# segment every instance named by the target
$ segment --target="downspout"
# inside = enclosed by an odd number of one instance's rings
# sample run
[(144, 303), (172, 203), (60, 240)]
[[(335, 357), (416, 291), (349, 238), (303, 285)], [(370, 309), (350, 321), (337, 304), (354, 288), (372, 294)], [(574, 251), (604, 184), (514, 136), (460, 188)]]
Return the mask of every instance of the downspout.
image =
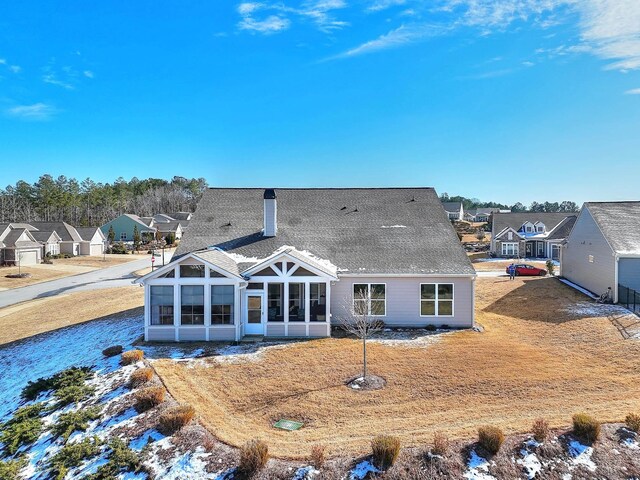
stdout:
[(619, 282), (618, 281), (619, 260), (619, 256), (616, 252), (616, 254), (614, 254), (615, 261), (614, 268), (614, 296), (613, 303), (617, 304), (618, 302), (618, 286)]

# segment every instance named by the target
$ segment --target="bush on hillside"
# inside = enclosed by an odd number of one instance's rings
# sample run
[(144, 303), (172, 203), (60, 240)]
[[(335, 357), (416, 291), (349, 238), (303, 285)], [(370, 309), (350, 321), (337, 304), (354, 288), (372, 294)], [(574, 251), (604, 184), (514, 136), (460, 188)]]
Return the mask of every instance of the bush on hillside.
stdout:
[(103, 356), (108, 357), (112, 357), (121, 354), (123, 351), (123, 347), (120, 345), (114, 345), (103, 350), (102, 352)]
[(140, 413), (148, 410), (160, 404), (164, 401), (165, 393), (165, 389), (162, 387), (148, 387), (138, 391), (134, 394), (135, 408)]
[(243, 445), (240, 449), (240, 457), (238, 469), (240, 473), (248, 477), (249, 477), (265, 467), (269, 457), (267, 444), (261, 440), (254, 439)]
[(573, 415), (573, 433), (579, 438), (591, 443), (595, 442), (599, 438), (601, 424), (591, 416), (585, 413), (580, 413)]
[(483, 426), (478, 429), (478, 442), (480, 446), (486, 450), (489, 454), (493, 455), (497, 454), (505, 438), (502, 430), (494, 426)]
[(134, 350), (130, 350), (123, 353), (122, 354), (120, 363), (123, 365), (129, 365), (141, 361), (144, 357), (144, 351), (135, 349)]
[(627, 415), (625, 419), (625, 423), (628, 429), (636, 433), (640, 433), (640, 415), (631, 413)]
[(192, 420), (195, 415), (195, 409), (190, 405), (179, 405), (168, 409), (161, 414), (158, 421), (158, 430), (165, 435), (171, 435), (185, 426)]
[(374, 438), (371, 443), (373, 458), (375, 465), (382, 469), (386, 469), (393, 465), (397, 458), (400, 452), (400, 441), (397, 437), (386, 435), (379, 435)]
[(532, 428), (532, 432), (535, 440), (540, 443), (544, 442), (547, 438), (549, 434), (549, 425), (547, 421), (543, 418), (539, 418), (534, 421)]
[(137, 370), (133, 372), (129, 380), (129, 387), (133, 389), (133, 388), (137, 388), (149, 382), (153, 377), (153, 369), (149, 367), (145, 367)]

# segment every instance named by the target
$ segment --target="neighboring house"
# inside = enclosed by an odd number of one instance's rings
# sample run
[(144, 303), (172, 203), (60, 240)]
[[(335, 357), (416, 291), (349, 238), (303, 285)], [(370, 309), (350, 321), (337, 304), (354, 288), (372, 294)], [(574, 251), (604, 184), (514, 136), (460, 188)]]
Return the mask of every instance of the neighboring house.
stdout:
[(331, 335), (331, 327), (352, 319), (352, 306), (359, 292), (370, 292), (370, 314), (391, 327), (423, 327), (427, 325), (471, 327), (474, 321), (474, 288), (475, 272), (434, 190), (430, 188), (294, 189), (216, 188), (205, 191), (172, 262), (135, 281), (145, 287), (145, 339), (153, 341), (236, 341), (247, 335), (275, 337), (325, 337)]
[(81, 255), (81, 244), (83, 240), (76, 228), (65, 222), (29, 222), (31, 232), (32, 231), (47, 232), (54, 232), (60, 237), (59, 248), (59, 253), (75, 256)]
[(56, 255), (60, 254), (60, 243), (62, 240), (60, 236), (54, 231), (39, 231), (32, 227), (30, 232), (35, 239), (37, 241), (41, 244), (42, 248), (42, 256), (43, 258), (48, 255)]
[(109, 230), (112, 226), (115, 234), (114, 242), (133, 242), (134, 238), (134, 229), (137, 228), (141, 236), (146, 235), (155, 236), (156, 230), (154, 223), (153, 218), (149, 217), (142, 218), (133, 214), (124, 214), (100, 227), (100, 228), (106, 239), (108, 236)]
[(22, 266), (38, 264), (42, 261), (42, 249), (41, 245), (33, 236), (25, 224), (0, 224), (0, 264), (7, 265), (18, 265)]
[(563, 245), (561, 257), (561, 275), (598, 296), (610, 290), (616, 303), (619, 298), (619, 286), (625, 287), (640, 291), (640, 201), (630, 201), (628, 202), (588, 202), (584, 204), (572, 229)]
[(465, 220), (476, 222), (488, 222), (490, 219), (493, 213), (505, 212), (497, 208), (478, 208), (476, 209), (472, 209), (465, 211), (464, 216)]
[(515, 258), (551, 258), (559, 261), (560, 253), (560, 245), (566, 237), (576, 220), (576, 214), (568, 213), (554, 213), (519, 212), (515, 213), (492, 213), (492, 232), (490, 250), (496, 257)]
[(106, 242), (106, 237), (98, 227), (79, 227), (75, 228), (82, 239), (80, 246), (80, 255), (85, 255), (98, 256), (104, 254)]
[(172, 220), (168, 222), (162, 222), (155, 223), (155, 227), (158, 235), (162, 237), (166, 237), (170, 234), (173, 234), (176, 240), (181, 240), (183, 233), (183, 229), (180, 221)]
[(464, 210), (462, 202), (442, 202), (442, 205), (447, 214), (449, 219), (452, 220), (459, 221), (464, 219)]

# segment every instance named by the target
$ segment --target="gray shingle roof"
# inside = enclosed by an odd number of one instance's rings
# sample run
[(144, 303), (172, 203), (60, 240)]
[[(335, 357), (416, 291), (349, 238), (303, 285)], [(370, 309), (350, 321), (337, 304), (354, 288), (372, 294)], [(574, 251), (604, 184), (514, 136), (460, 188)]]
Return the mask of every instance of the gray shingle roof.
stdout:
[(237, 264), (231, 257), (221, 250), (213, 249), (208, 251), (197, 252), (195, 255), (203, 260), (215, 265), (228, 272), (239, 277), (241, 275)]
[(640, 254), (640, 201), (630, 201), (628, 202), (588, 202), (584, 204), (595, 220), (609, 243), (616, 253), (623, 254)]
[(18, 239), (26, 232), (28, 233), (28, 230), (24, 228), (16, 228), (18, 229), (13, 229), (4, 237), (3, 242), (6, 247), (39, 247), (40, 245), (30, 239), (26, 241)]
[(74, 227), (70, 225), (65, 222), (30, 222), (38, 231), (45, 232), (50, 232), (55, 231), (60, 236), (63, 241), (72, 241), (77, 242), (82, 240), (82, 239)]
[(291, 246), (331, 262), (344, 274), (475, 274), (474, 270), (457, 237), (433, 188), (277, 189), (278, 232), (276, 237), (262, 237), (264, 188), (215, 188), (205, 191), (192, 220), (176, 252), (177, 256), (211, 247), (215, 247), (250, 258), (265, 258), (284, 246)]
[(459, 212), (462, 206), (462, 202), (442, 202), (442, 205), (447, 212), (455, 213)]
[(33, 237), (39, 242), (43, 243), (48, 242), (53, 236), (55, 241), (58, 238), (54, 237), (54, 232), (52, 231), (37, 231), (35, 230), (30, 232)]
[(518, 231), (522, 225), (528, 221), (534, 224), (539, 221), (544, 224), (548, 233), (567, 217), (576, 214), (570, 213), (558, 213), (554, 212), (550, 213), (542, 212), (543, 213), (529, 212), (513, 212), (511, 213), (494, 213), (493, 218), (492, 231), (496, 234), (500, 233), (505, 228), (510, 227)]
[(577, 215), (572, 215), (565, 218), (557, 227), (547, 238), (549, 240), (562, 240), (567, 238), (577, 219)]
[(97, 227), (77, 227), (76, 229), (82, 240), (86, 241), (90, 241), (96, 233), (96, 231), (102, 231)]
[(172, 220), (171, 221), (164, 223), (157, 223), (154, 225), (158, 232), (164, 233), (175, 232), (177, 231), (178, 225), (181, 225), (182, 221)]

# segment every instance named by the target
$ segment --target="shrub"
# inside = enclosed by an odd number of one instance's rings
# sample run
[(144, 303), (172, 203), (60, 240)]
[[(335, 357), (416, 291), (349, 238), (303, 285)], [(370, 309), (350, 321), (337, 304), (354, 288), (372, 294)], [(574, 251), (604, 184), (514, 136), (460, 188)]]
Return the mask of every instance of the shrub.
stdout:
[(110, 441), (109, 445), (110, 451), (107, 456), (107, 463), (99, 467), (95, 473), (85, 477), (88, 480), (112, 480), (121, 474), (127, 472), (137, 473), (145, 470), (140, 460), (139, 455), (128, 447), (123, 440), (118, 437), (113, 437)]
[(546, 261), (546, 267), (547, 271), (550, 276), (554, 276), (555, 272), (555, 266), (554, 262), (550, 259)]
[(425, 329), (428, 331), (436, 331), (437, 329), (436, 325), (430, 324), (425, 327)]
[(573, 424), (573, 431), (576, 436), (591, 443), (596, 441), (598, 439), (600, 432), (600, 423), (592, 417), (585, 413), (579, 413), (572, 416)]
[(478, 442), (488, 453), (493, 455), (497, 454), (504, 440), (504, 434), (500, 428), (493, 426), (483, 426), (478, 429)]
[(60, 415), (56, 423), (51, 430), (53, 435), (56, 437), (62, 437), (66, 441), (74, 431), (87, 431), (89, 421), (95, 420), (99, 418), (101, 413), (99, 408), (94, 407), (86, 409), (68, 412)]
[(625, 423), (628, 429), (636, 433), (640, 433), (640, 415), (631, 413), (627, 415), (625, 419)]
[(134, 397), (135, 401), (135, 409), (139, 412), (143, 412), (152, 408), (158, 405), (164, 401), (165, 393), (165, 389), (162, 387), (147, 387), (136, 392)]
[(549, 425), (547, 421), (543, 418), (539, 418), (534, 421), (532, 428), (533, 435), (535, 440), (540, 443), (544, 442), (547, 438), (549, 434)]
[(95, 388), (91, 386), (82, 384), (84, 385), (70, 385), (59, 389), (55, 391), (54, 396), (57, 400), (56, 408), (64, 407), (70, 404), (79, 402), (84, 400), (92, 394), (95, 390)]
[(123, 242), (113, 244), (108, 250), (107, 253), (114, 254), (128, 254), (127, 249)]
[(450, 446), (448, 437), (442, 432), (436, 432), (434, 435), (434, 444), (431, 452), (435, 455), (444, 456), (449, 452)]
[(44, 405), (41, 403), (23, 407), (15, 411), (12, 418), (0, 426), (0, 444), (2, 444), (4, 452), (10, 455), (15, 454), (21, 446), (34, 443), (38, 438), (43, 430), (43, 423), (40, 416), (44, 409)]
[(123, 351), (123, 347), (120, 345), (115, 345), (107, 348), (102, 351), (103, 355), (106, 357), (112, 357), (121, 354)]
[(136, 388), (148, 382), (152, 379), (153, 375), (153, 369), (149, 367), (145, 367), (134, 371), (130, 378), (129, 383), (129, 388)]
[(373, 439), (371, 444), (374, 462), (379, 467), (385, 469), (393, 465), (399, 454), (400, 450), (400, 440), (396, 437), (385, 435), (379, 435)]
[(238, 469), (240, 473), (249, 476), (264, 468), (269, 458), (268, 447), (264, 441), (254, 439), (243, 445), (240, 450), (240, 457)]
[(101, 449), (101, 441), (96, 437), (91, 438), (86, 438), (79, 442), (70, 443), (66, 445), (55, 454), (48, 462), (48, 466), (51, 470), (54, 479), (59, 480), (64, 479), (69, 470), (80, 465), (85, 461), (99, 454)]
[(123, 353), (121, 357), (121, 365), (129, 365), (137, 362), (142, 360), (144, 356), (144, 352), (140, 350), (130, 350)]
[(35, 381), (30, 381), (22, 391), (21, 395), (24, 400), (34, 400), (43, 392), (51, 390), (58, 390), (65, 387), (75, 385), (83, 385), (85, 381), (91, 377), (92, 373), (92, 368), (88, 367), (72, 367), (62, 371), (50, 377), (40, 378)]
[(170, 435), (187, 425), (193, 418), (195, 414), (195, 409), (190, 405), (177, 405), (179, 406), (172, 407), (163, 412), (160, 416), (158, 422), (159, 423), (158, 430), (165, 435)]
[(14, 480), (20, 478), (18, 474), (21, 469), (27, 465), (27, 460), (23, 458), (15, 460), (0, 461), (0, 480)]
[(310, 463), (314, 468), (318, 470), (322, 468), (325, 462), (326, 458), (326, 446), (317, 444), (311, 447), (310, 459)]

